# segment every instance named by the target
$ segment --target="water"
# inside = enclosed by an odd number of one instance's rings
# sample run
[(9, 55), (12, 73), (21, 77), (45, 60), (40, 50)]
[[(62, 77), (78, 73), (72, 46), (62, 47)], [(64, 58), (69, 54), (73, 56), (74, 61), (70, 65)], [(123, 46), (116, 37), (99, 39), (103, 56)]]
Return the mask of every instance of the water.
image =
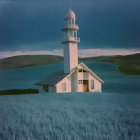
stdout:
[[(0, 90), (13, 89), (18, 89), (33, 88), (35, 89), (39, 87), (34, 84), (46, 77), (50, 74), (56, 71), (63, 71), (63, 62), (59, 62), (59, 63), (51, 65), (39, 66), (37, 66), (22, 68), (10, 70), (0, 70)], [(122, 93), (139, 94), (140, 92), (140, 76), (136, 75), (132, 75), (122, 74), (118, 71), (118, 67), (119, 66), (108, 63), (100, 62), (85, 62), (87, 66), (97, 74), (100, 78), (104, 80), (105, 83), (103, 85), (103, 92), (106, 93), (106, 92), (111, 93)]]

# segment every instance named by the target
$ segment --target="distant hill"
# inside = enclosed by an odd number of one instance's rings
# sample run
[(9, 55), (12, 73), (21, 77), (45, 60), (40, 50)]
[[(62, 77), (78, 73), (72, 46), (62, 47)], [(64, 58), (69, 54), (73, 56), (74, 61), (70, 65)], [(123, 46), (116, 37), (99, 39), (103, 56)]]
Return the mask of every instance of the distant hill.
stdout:
[[(3, 59), (0, 59), (0, 70), (3, 70), (12, 69), (26, 67), (40, 65), (46, 65), (55, 63), (61, 61), (63, 61), (63, 57), (59, 56), (51, 55), (23, 55), (19, 56), (16, 56)], [(93, 57), (83, 58), (79, 58), (80, 61), (94, 61), (105, 62), (109, 62), (115, 64), (117, 64), (119, 66), (119, 70), (121, 73), (130, 74), (140, 75), (140, 53), (136, 54), (123, 56), (103, 56)]]
[(3, 70), (12, 69), (26, 67), (40, 65), (46, 65), (55, 63), (63, 60), (63, 57), (59, 56), (51, 55), (23, 55), (19, 56), (16, 56), (10, 57), (3, 59), (0, 60), (0, 70)]
[(113, 64), (117, 64), (119, 66), (119, 70), (121, 73), (128, 74), (140, 75), (140, 53), (136, 54), (123, 56), (104, 56), (85, 58), (80, 59), (83, 61), (94, 61), (105, 62), (109, 62)]

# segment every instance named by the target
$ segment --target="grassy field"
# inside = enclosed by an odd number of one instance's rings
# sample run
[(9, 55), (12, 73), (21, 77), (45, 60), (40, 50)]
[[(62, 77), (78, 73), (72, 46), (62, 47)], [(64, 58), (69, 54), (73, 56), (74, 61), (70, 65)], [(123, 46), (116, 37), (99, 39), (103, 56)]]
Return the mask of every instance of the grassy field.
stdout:
[(40, 140), (50, 139), (53, 140), (65, 140), (69, 139), (82, 140), (100, 140), (104, 139), (113, 140), (140, 140), (140, 108), (139, 110), (140, 103), (140, 95), (112, 94), (101, 94), (93, 93), (95, 94), (84, 93), (80, 94), (74, 93), (72, 94), (51, 94), (29, 95), (5, 96), (0, 96), (0, 113), (1, 111), (0, 120), (0, 139), (3, 140)]
[[(119, 72), (117, 66), (109, 63), (100, 62), (85, 62), (95, 73), (105, 81), (105, 83), (103, 86), (103, 93), (83, 93), (61, 94), (47, 94), (39, 93), (41, 94), (19, 95), (14, 95), (0, 96), (0, 140), (69, 140), (136, 140), (140, 139), (140, 80), (140, 76), (132, 75), (125, 75)], [(19, 69), (11, 70), (0, 70), (0, 90), (17, 89), (28, 89), (26, 88), (37, 89), (36, 82), (57, 70), (58, 71), (63, 71), (63, 63), (61, 62), (56, 64), (45, 66), (40, 66), (28, 67)]]

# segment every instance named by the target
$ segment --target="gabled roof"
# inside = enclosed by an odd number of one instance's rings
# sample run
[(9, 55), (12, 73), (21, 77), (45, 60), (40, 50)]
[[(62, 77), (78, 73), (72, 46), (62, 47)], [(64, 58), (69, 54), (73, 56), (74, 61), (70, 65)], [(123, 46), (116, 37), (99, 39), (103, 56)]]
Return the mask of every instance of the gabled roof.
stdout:
[(54, 86), (60, 82), (65, 78), (68, 76), (69, 76), (73, 73), (78, 70), (78, 66), (80, 66), (85, 70), (90, 73), (93, 77), (99, 81), (99, 82), (104, 83), (104, 81), (97, 76), (94, 72), (87, 67), (84, 63), (80, 63), (71, 73), (57, 72), (53, 73), (44, 79), (38, 82), (37, 85), (50, 85)]
[(68, 75), (69, 75), (69, 74), (62, 72), (56, 72), (54, 73), (53, 73), (44, 79), (38, 82), (37, 85), (50, 85), (54, 86), (55, 85), (63, 79)]
[(81, 63), (77, 66), (80, 66), (84, 68), (86, 70), (95, 78), (100, 82), (103, 83), (105, 82), (101, 79), (89, 68), (82, 62), (83, 63)]

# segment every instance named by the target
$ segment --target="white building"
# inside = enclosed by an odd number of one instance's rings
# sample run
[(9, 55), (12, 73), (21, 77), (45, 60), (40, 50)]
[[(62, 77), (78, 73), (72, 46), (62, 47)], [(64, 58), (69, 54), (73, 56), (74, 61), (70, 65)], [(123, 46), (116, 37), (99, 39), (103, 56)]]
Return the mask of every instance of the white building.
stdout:
[(64, 44), (64, 72), (57, 72), (52, 74), (43, 80), (37, 83), (37, 84), (42, 86), (44, 91), (49, 92), (63, 93), (78, 92), (102, 92), (102, 83), (104, 83), (105, 82), (101, 79), (83, 63), (78, 64), (78, 52), (77, 45), (79, 41), (80, 43), (80, 38), (77, 37), (77, 31), (79, 28), (77, 24), (76, 26), (75, 19), (76, 21), (75, 13), (70, 9), (65, 16), (64, 21), (65, 19), (65, 24), (62, 30), (64, 33), (64, 39), (62, 43)]

